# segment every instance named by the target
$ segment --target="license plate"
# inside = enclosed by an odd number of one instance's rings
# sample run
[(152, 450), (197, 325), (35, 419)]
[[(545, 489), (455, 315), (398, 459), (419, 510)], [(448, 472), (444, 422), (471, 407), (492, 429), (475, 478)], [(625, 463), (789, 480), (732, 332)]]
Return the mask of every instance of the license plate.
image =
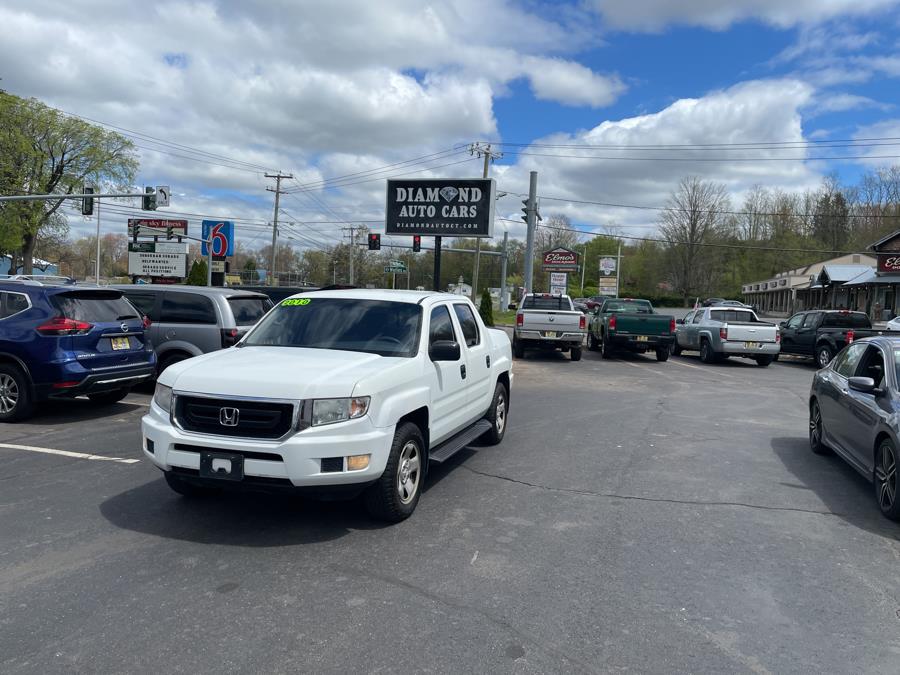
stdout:
[(244, 476), (243, 465), (243, 456), (239, 454), (220, 452), (201, 452), (200, 461), (200, 468), (199, 475), (203, 478), (210, 478), (233, 481), (238, 481), (242, 480)]
[(115, 337), (111, 339), (111, 345), (113, 350), (126, 350), (130, 348), (129, 338), (125, 337)]
[(637, 336), (636, 340), (639, 342), (647, 342), (648, 340), (648, 336)]
[(745, 342), (744, 345), (746, 349), (758, 349), (760, 345), (760, 343), (756, 342)]
[(557, 332), (555, 331), (543, 331), (542, 333), (543, 337), (557, 337)]

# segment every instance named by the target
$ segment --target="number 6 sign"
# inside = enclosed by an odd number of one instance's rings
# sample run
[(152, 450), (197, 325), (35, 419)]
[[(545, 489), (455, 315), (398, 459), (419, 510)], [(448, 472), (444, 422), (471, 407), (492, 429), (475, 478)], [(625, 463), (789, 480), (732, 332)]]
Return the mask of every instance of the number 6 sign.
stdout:
[(201, 254), (204, 256), (208, 255), (207, 246), (207, 242), (212, 235), (213, 256), (232, 256), (234, 248), (234, 223), (230, 221), (202, 220), (202, 237), (203, 241)]

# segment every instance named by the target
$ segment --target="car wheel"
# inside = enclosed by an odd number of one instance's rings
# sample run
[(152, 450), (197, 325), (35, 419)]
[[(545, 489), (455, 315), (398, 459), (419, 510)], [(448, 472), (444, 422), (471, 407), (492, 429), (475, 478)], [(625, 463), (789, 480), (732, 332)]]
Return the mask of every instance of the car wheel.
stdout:
[(816, 361), (819, 368), (825, 368), (831, 361), (834, 355), (833, 350), (827, 345), (822, 345), (817, 348), (816, 355)]
[(29, 381), (23, 372), (17, 367), (10, 364), (0, 364), (0, 422), (14, 422), (24, 419), (30, 415), (33, 408), (33, 400)]
[(481, 437), (482, 442), (486, 445), (496, 445), (500, 443), (504, 437), (507, 424), (509, 408), (509, 401), (507, 389), (502, 382), (498, 382), (495, 387), (495, 391), (491, 406), (484, 418), (492, 424), (490, 430), (484, 433)]
[(580, 361), (582, 356), (582, 347), (581, 346), (577, 347), (572, 347), (570, 351), (570, 357), (571, 361)]
[(759, 356), (754, 359), (759, 367), (766, 367), (770, 365), (774, 359), (772, 356)]
[(602, 336), (600, 345), (601, 355), (603, 359), (612, 359), (612, 351), (610, 346), (605, 337), (606, 336)]
[(656, 351), (656, 359), (660, 362), (664, 362), (668, 360), (670, 352), (670, 348), (658, 348)]
[(897, 498), (898, 477), (897, 454), (893, 444), (888, 438), (881, 442), (876, 452), (874, 477), (875, 491), (879, 506), (883, 515), (892, 520), (900, 520), (900, 502)]
[(182, 353), (175, 353), (167, 356), (160, 360), (158, 364), (157, 373), (158, 375), (163, 373), (168, 367), (174, 364), (190, 358), (190, 356)]
[(678, 344), (676, 339), (672, 344), (671, 347), (671, 354), (675, 356), (679, 356), (682, 354), (682, 350), (680, 346)]
[(119, 402), (129, 394), (129, 388), (93, 394), (88, 395), (89, 400), (94, 403), (100, 405), (110, 405)]
[(524, 347), (520, 341), (514, 338), (513, 343), (513, 354), (515, 358), (520, 359), (524, 358), (525, 354), (525, 350)]
[(165, 479), (169, 487), (175, 492), (185, 497), (196, 498), (210, 496), (217, 491), (213, 488), (197, 485), (171, 472), (164, 472)]
[(704, 340), (701, 342), (700, 353), (700, 359), (703, 363), (710, 364), (715, 363), (715, 355), (708, 340)]
[(823, 455), (830, 454), (830, 450), (825, 445), (823, 439), (823, 425), (820, 408), (818, 402), (814, 400), (810, 406), (809, 433), (809, 442), (811, 451), (818, 455)]
[(772, 356), (772, 361), (775, 362), (779, 361), (780, 353), (777, 353)]
[(595, 337), (592, 332), (588, 332), (588, 347), (589, 351), (597, 351), (598, 347), (598, 343)]
[(408, 422), (399, 426), (395, 434), (387, 464), (383, 473), (376, 483), (369, 487), (365, 494), (366, 507), (373, 517), (390, 522), (399, 522), (409, 517), (414, 511), (419, 500), (424, 473), (424, 443), (421, 431), (416, 425)]

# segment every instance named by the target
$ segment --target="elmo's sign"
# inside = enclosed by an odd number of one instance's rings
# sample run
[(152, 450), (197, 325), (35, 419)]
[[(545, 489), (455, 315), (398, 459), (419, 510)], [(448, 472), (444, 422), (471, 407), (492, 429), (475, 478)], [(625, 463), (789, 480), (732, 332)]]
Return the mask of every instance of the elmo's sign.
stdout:
[(543, 253), (542, 266), (544, 270), (561, 272), (570, 271), (577, 271), (578, 267), (578, 254), (574, 251), (561, 247)]

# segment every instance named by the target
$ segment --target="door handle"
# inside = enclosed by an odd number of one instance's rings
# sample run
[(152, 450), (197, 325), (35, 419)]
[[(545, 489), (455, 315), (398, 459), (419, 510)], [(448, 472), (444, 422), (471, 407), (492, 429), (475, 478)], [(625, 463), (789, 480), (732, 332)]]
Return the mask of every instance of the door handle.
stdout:
[(466, 379), (467, 371), (466, 372), (466, 368), (465, 364), (460, 366), (460, 371), (462, 379)]
[(490, 368), (491, 362), (491, 360), (490, 355), (486, 355), (486, 364), (487, 368)]

